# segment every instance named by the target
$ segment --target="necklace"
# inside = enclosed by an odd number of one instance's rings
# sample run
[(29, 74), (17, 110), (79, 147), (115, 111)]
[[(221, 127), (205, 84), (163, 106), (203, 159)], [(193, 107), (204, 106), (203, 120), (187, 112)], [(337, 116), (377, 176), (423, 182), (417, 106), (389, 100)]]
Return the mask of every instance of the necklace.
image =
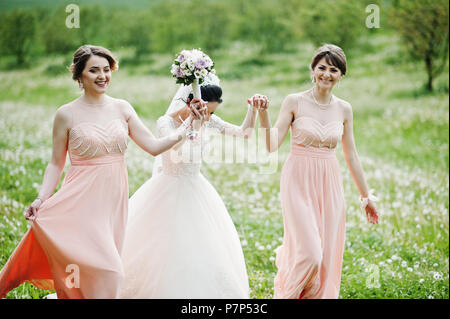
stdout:
[(320, 109), (325, 110), (326, 110), (331, 102), (333, 96), (330, 97), (330, 101), (328, 103), (324, 104), (319, 103), (317, 100), (316, 100), (314, 92), (315, 94), (314, 86), (312, 89), (312, 95), (314, 102), (318, 105)]

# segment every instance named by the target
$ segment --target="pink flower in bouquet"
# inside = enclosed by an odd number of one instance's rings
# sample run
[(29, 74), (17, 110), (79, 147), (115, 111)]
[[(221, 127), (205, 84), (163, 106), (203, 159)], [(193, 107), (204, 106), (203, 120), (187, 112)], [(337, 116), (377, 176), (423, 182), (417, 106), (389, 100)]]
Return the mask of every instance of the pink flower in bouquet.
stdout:
[(181, 63), (184, 61), (185, 57), (183, 54), (179, 54), (181, 55), (175, 60)]
[(195, 64), (195, 66), (197, 69), (201, 69), (206, 68), (207, 65), (205, 60), (201, 59), (198, 59)]

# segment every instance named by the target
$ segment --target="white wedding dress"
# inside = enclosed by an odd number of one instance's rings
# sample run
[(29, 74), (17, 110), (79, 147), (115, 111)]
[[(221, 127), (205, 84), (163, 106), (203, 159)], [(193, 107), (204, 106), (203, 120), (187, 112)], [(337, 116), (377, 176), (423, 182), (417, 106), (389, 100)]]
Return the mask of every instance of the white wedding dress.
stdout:
[[(202, 147), (204, 141), (202, 129), (198, 138), (193, 141), (188, 140), (176, 151), (172, 149), (162, 154), (162, 166), (159, 173), (154, 176), (141, 186), (129, 200), (129, 217), (123, 248), (122, 257), (125, 275), (121, 298), (178, 298), (182, 299), (211, 298), (249, 298), (249, 287), (244, 257), (237, 231), (221, 198), (214, 188), (200, 172)], [(158, 119), (158, 131), (160, 136), (167, 136), (175, 131), (176, 127), (172, 117), (165, 115)], [(213, 114), (207, 126), (223, 131), (233, 125), (223, 121)]]

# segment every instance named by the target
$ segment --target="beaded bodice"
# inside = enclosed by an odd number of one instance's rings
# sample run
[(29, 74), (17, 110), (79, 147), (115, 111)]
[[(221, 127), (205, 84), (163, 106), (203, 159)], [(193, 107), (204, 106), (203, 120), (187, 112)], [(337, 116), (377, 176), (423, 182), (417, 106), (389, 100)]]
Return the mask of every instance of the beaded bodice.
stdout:
[(122, 119), (113, 119), (104, 126), (91, 122), (82, 122), (77, 124), (70, 129), (69, 134), (68, 150), (71, 159), (79, 160), (86, 159), (108, 155), (120, 154), (124, 154), (127, 148), (128, 140), (128, 125), (126, 121)]
[[(309, 115), (311, 108), (308, 109), (306, 102), (304, 105), (304, 109), (302, 113), (302, 95), (300, 95), (296, 114), (295, 115), (295, 119), (291, 124), (291, 143), (307, 147), (330, 148), (335, 148), (342, 137), (344, 130), (344, 126), (342, 121), (334, 120), (330, 120), (324, 123), (323, 123), (314, 117)], [(330, 107), (329, 113), (332, 116), (327, 116), (327, 113), (321, 113), (320, 115), (325, 118), (329, 117), (334, 119), (338, 117), (338, 110), (335, 104)]]
[(322, 148), (322, 147), (331, 148), (335, 148), (342, 136), (343, 132), (343, 123), (338, 121), (333, 121), (329, 122), (324, 125), (317, 120), (311, 117), (302, 116), (293, 121), (291, 125), (292, 133), (292, 142), (304, 146), (310, 146)]

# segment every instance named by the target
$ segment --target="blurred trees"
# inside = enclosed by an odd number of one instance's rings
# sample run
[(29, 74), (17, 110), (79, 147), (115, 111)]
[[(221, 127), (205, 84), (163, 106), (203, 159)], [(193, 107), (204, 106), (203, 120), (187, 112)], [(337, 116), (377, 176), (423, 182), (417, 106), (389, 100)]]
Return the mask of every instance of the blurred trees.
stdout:
[(291, 21), (287, 19), (285, 8), (282, 2), (271, 1), (246, 0), (248, 1), (234, 1), (233, 5), (230, 9), (234, 11), (231, 29), (231, 36), (232, 40), (237, 40), (249, 42), (259, 46), (262, 54), (267, 53), (273, 53), (285, 50), (289, 44), (293, 43), (293, 34), (291, 26)]
[(394, 24), (398, 29), (412, 56), (423, 61), (424, 61), (428, 78), (426, 87), (429, 91), (433, 91), (433, 79), (443, 71), (447, 58), (449, 46), (449, 4), (448, 0), (398, 0), (392, 12)]
[(134, 58), (136, 61), (140, 61), (144, 55), (150, 52), (152, 48), (152, 41), (153, 41), (151, 33), (153, 23), (152, 18), (147, 11), (142, 11), (133, 13), (133, 19), (130, 19), (130, 14), (124, 14), (122, 19), (116, 21), (121, 21), (121, 23), (115, 23), (113, 27), (115, 37), (110, 42), (112, 47), (128, 46), (134, 48)]
[(345, 51), (355, 46), (357, 41), (366, 28), (365, 23), (366, 16), (364, 2), (360, 1), (334, 0), (324, 0), (320, 1), (312, 0), (305, 0), (303, 3), (309, 10), (304, 10), (299, 14), (300, 20), (300, 24), (304, 31), (305, 38), (313, 42), (316, 47), (326, 43), (331, 43), (340, 46)]
[(49, 11), (34, 9), (9, 11), (1, 15), (0, 36), (0, 49), (3, 55), (15, 55), (18, 64), (23, 63), (32, 46), (34, 54), (64, 54), (71, 53), (82, 44), (93, 44), (105, 46), (112, 50), (131, 48), (134, 53), (134, 60), (140, 63), (148, 53), (175, 53), (184, 48), (201, 48), (211, 55), (214, 50), (230, 47), (231, 42), (238, 41), (249, 43), (258, 48), (261, 55), (286, 51), (300, 41), (312, 42), (316, 47), (326, 43), (336, 44), (350, 53), (356, 51), (351, 49), (363, 45), (359, 40), (377, 30), (366, 28), (365, 21), (368, 15), (365, 9), (368, 4), (375, 4), (380, 7), (383, 33), (387, 30), (400, 33), (412, 55), (424, 61), (428, 76), (428, 87), (431, 91), (434, 78), (442, 71), (448, 55), (448, 0), (253, 0), (167, 0), (149, 2), (148, 8), (134, 8), (131, 3), (124, 8), (94, 5), (80, 5), (80, 28), (68, 29), (65, 24), (66, 18), (65, 5)]
[[(81, 41), (78, 32), (79, 29), (70, 29), (65, 26), (67, 13), (65, 11), (65, 6), (60, 6), (46, 17), (42, 21), (38, 30), (39, 34), (39, 39), (42, 43), (46, 54), (61, 53), (63, 54), (75, 51), (80, 45)], [(82, 20), (80, 19), (82, 25)]]
[[(200, 47), (209, 52), (223, 47), (233, 41), (244, 41), (259, 46), (262, 54), (283, 51), (291, 44), (301, 40), (311, 40), (317, 45), (323, 42), (331, 42), (346, 47), (352, 45), (357, 37), (365, 16), (358, 2), (341, 0), (325, 0), (321, 1), (311, 0), (231, 0), (227, 1), (207, 0), (169, 0), (150, 3), (147, 9), (136, 9), (130, 8), (121, 10), (95, 5), (80, 5), (80, 29), (70, 29), (65, 26), (66, 13), (65, 6), (60, 6), (48, 14), (39, 24), (39, 40), (47, 53), (66, 53), (85, 43), (107, 45), (113, 48), (127, 46), (134, 48), (136, 57), (152, 52), (174, 52), (184, 47), (196, 48)], [(11, 21), (1, 25), (12, 33), (16, 32)], [(28, 10), (27, 14), (33, 16), (34, 11)], [(10, 16), (13, 12), (4, 14)]]
[(0, 15), (1, 24), (0, 25), (0, 52), (5, 55), (10, 54), (15, 56), (18, 65), (24, 64), (27, 55), (30, 51), (36, 32), (36, 21), (35, 16), (31, 11), (22, 9), (16, 9), (8, 13), (4, 13)]

